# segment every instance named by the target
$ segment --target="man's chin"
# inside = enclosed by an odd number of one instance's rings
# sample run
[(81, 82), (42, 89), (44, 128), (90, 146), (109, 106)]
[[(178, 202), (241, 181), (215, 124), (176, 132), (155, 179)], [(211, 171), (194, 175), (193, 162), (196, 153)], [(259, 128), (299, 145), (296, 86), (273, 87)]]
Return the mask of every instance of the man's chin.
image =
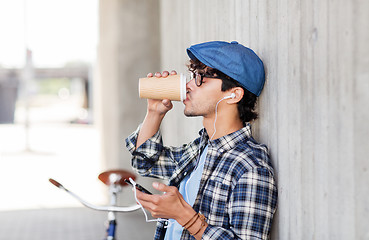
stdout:
[(192, 112), (184, 111), (184, 115), (187, 117), (198, 117), (199, 115)]

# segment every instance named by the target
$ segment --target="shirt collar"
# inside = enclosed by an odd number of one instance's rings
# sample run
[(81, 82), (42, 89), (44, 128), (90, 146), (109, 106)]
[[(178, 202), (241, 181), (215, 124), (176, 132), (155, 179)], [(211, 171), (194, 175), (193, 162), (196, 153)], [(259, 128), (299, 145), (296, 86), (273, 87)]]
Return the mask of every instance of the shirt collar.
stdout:
[(208, 142), (209, 146), (216, 148), (217, 148), (222, 151), (226, 151), (231, 149), (235, 147), (239, 143), (246, 140), (247, 139), (252, 137), (251, 132), (251, 124), (247, 122), (246, 126), (234, 132), (214, 140), (210, 141), (207, 140), (210, 139), (209, 138), (205, 129), (202, 129), (199, 133), (200, 135), (204, 133), (204, 137)]

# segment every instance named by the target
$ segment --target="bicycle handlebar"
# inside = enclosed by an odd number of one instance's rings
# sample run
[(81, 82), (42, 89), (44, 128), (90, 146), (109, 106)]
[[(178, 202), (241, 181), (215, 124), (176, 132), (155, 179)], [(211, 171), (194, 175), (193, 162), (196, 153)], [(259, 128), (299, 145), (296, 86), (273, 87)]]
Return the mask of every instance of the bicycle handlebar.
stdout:
[(138, 205), (130, 206), (126, 207), (114, 206), (97, 206), (90, 203), (84, 200), (77, 195), (67, 189), (61, 184), (55, 180), (51, 178), (48, 180), (54, 185), (60, 189), (64, 190), (68, 193), (75, 198), (85, 206), (92, 209), (100, 211), (119, 212), (129, 212), (134, 211), (139, 209), (141, 207)]

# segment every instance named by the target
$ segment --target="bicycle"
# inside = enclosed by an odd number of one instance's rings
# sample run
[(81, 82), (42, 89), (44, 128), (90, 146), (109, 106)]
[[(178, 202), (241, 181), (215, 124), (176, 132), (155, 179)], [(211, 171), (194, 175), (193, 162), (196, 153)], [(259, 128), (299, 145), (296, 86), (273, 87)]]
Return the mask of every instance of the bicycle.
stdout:
[(49, 180), (53, 185), (65, 191), (76, 199), (80, 202), (85, 206), (91, 209), (100, 211), (104, 211), (108, 212), (108, 225), (106, 231), (106, 238), (103, 240), (116, 240), (115, 235), (117, 222), (116, 220), (115, 213), (120, 212), (130, 212), (138, 210), (140, 207), (139, 205), (127, 206), (128, 207), (117, 206), (117, 195), (121, 192), (123, 187), (129, 185), (123, 180), (131, 178), (135, 180), (136, 176), (134, 174), (124, 170), (110, 170), (100, 173), (98, 177), (99, 180), (109, 187), (110, 196), (110, 206), (97, 206), (90, 203), (84, 200), (74, 193), (70, 191), (61, 184), (55, 180), (51, 178)]

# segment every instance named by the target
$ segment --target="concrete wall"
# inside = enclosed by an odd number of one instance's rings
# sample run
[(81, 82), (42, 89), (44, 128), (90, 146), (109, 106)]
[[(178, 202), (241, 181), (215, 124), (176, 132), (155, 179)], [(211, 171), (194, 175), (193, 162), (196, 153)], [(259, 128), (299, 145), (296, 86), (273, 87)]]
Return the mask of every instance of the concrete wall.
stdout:
[[(106, 61), (100, 66), (105, 66), (103, 81), (109, 84), (100, 90), (107, 93), (102, 98), (106, 113), (101, 117), (105, 120), (104, 139), (110, 142), (103, 148), (112, 150), (107, 161), (121, 161), (117, 155), (124, 156), (117, 149), (108, 145), (118, 142), (141, 121), (145, 111), (140, 102), (140, 108), (120, 105), (125, 99), (116, 91), (124, 86), (131, 87), (128, 91), (136, 92), (137, 86), (130, 81), (147, 72), (166, 69), (184, 72), (187, 59), (185, 49), (192, 44), (210, 40), (235, 40), (255, 50), (263, 60), (266, 66), (267, 82), (258, 105), (260, 117), (253, 125), (255, 138), (269, 146), (279, 185), (279, 206), (273, 227), (272, 239), (369, 239), (369, 162), (367, 158), (369, 151), (367, 140), (369, 133), (368, 121), (369, 85), (369, 2), (364, 0), (348, 1), (240, 0), (160, 0), (160, 46), (154, 51), (160, 51), (161, 66), (151, 57), (152, 62), (139, 66), (134, 74), (128, 76), (121, 68), (128, 68), (122, 59), (126, 52), (118, 47), (126, 41), (131, 42), (137, 37), (135, 32), (124, 34), (129, 27), (122, 19), (114, 19), (116, 26), (103, 25), (101, 36), (104, 40), (104, 27), (113, 27), (116, 32), (102, 47), (100, 54), (111, 59), (111, 70)], [(183, 116), (183, 105), (177, 102), (167, 117), (163, 129), (165, 143), (177, 145), (192, 139), (201, 127), (201, 119), (188, 119)], [(127, 2), (144, 2), (151, 7), (150, 12), (156, 11), (153, 1), (111, 1), (107, 6), (118, 15), (129, 14), (122, 6)], [(145, 54), (136, 55), (128, 54), (129, 59), (146, 60)], [(111, 17), (112, 12), (101, 10), (102, 19)], [(152, 36), (146, 33), (141, 39), (151, 40)], [(118, 3), (120, 7), (110, 6), (111, 2)], [(136, 21), (146, 21), (139, 17), (135, 17)], [(148, 52), (154, 44), (145, 48)], [(150, 31), (149, 27), (143, 29)], [(137, 97), (131, 93), (132, 98)]]

